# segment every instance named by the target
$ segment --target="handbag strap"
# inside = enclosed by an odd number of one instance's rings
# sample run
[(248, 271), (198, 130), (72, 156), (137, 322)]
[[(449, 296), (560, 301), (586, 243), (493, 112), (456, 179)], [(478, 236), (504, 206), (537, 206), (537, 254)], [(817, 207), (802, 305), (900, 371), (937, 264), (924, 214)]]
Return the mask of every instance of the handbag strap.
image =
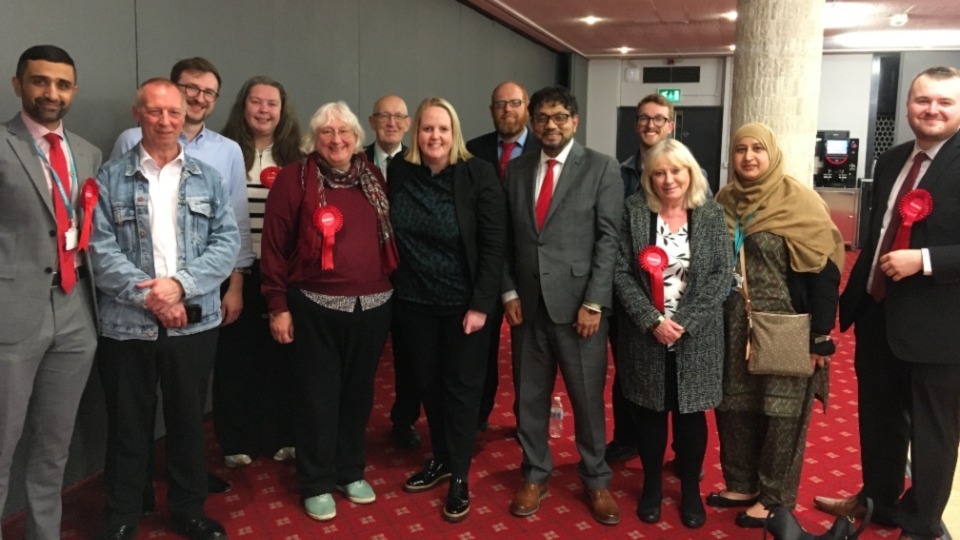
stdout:
[(745, 349), (745, 359), (748, 363), (751, 356), (751, 341), (750, 337), (753, 331), (753, 324), (751, 315), (752, 311), (752, 304), (749, 295), (746, 272), (745, 255), (744, 253), (745, 249), (741, 248), (739, 251), (739, 256), (742, 282), (741, 285), (742, 292), (745, 302), (745, 311), (747, 319), (747, 337)]

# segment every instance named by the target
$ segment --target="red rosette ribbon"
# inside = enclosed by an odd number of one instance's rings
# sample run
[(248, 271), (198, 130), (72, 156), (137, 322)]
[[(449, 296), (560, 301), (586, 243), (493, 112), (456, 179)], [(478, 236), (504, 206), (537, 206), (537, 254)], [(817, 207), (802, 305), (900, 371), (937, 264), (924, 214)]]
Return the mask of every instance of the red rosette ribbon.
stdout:
[(322, 254), (322, 270), (330, 270), (334, 268), (333, 257), (333, 250), (335, 242), (335, 234), (341, 230), (343, 225), (343, 216), (340, 210), (334, 206), (330, 205), (325, 205), (317, 209), (313, 216), (313, 223), (318, 232), (322, 235), (323, 239)]
[(650, 245), (643, 249), (638, 256), (638, 262), (641, 269), (647, 272), (650, 276), (653, 299), (654, 306), (663, 314), (665, 310), (664, 305), (664, 285), (663, 272), (668, 265), (669, 259), (668, 254), (661, 248), (654, 245)]
[(926, 189), (914, 189), (903, 196), (901, 200), (898, 208), (901, 218), (901, 222), (890, 251), (910, 248), (909, 247), (912, 226), (917, 222), (924, 220), (931, 212), (933, 208), (933, 200), (931, 195)]
[(261, 170), (260, 177), (260, 182), (265, 188), (270, 189), (274, 183), (281, 169), (277, 166), (271, 166), (265, 168)]
[(92, 229), (92, 218), (99, 199), (99, 188), (96, 182), (93, 178), (87, 178), (82, 186), (81, 195), (81, 202), (84, 214), (81, 235), (79, 242), (79, 249), (83, 250), (87, 249)]

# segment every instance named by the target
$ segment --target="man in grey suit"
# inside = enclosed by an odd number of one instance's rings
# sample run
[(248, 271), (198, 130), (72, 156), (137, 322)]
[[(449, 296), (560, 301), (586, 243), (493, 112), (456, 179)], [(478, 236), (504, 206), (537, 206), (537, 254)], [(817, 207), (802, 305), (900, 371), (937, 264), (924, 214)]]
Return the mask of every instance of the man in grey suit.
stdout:
[(0, 128), (0, 313), (0, 510), (6, 501), (13, 455), (22, 433), (26, 431), (26, 491), (28, 499), (27, 539), (55, 539), (60, 537), (61, 487), (78, 405), (90, 371), (96, 346), (95, 306), (89, 260), (86, 250), (78, 249), (78, 232), (85, 218), (79, 196), (84, 179), (94, 176), (101, 162), (101, 152), (82, 138), (65, 130), (61, 121), (77, 92), (75, 63), (66, 51), (51, 45), (32, 46), (20, 56), (12, 83), (16, 95), (21, 98), (23, 110)]
[(559, 366), (573, 410), (576, 442), (581, 459), (577, 470), (586, 488), (592, 516), (600, 523), (612, 525), (620, 521), (620, 511), (607, 488), (612, 472), (604, 460), (605, 436), (604, 386), (607, 368), (606, 352), (607, 324), (604, 315), (612, 306), (612, 283), (624, 194), (617, 163), (613, 158), (585, 148), (572, 139), (579, 121), (577, 99), (564, 87), (546, 87), (531, 96), (529, 108), (534, 134), (542, 146), (541, 152), (519, 156), (506, 166), (506, 187), (512, 231), (503, 288), (504, 312), (512, 328), (513, 356), (519, 362), (518, 401), (518, 436), (523, 449), (523, 483), (511, 502), (511, 513), (526, 517), (538, 511), (553, 465), (547, 438), (551, 394)]

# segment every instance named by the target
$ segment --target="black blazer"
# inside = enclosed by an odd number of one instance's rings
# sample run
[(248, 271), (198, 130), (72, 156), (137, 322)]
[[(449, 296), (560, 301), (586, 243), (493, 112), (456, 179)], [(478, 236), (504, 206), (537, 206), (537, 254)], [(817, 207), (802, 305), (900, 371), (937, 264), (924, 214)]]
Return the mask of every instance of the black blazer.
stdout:
[[(376, 167), (375, 160), (374, 146), (376, 143), (374, 142), (364, 148), (364, 153), (366, 157), (370, 164)], [(405, 154), (407, 150), (406, 146), (401, 144), (401, 150), (397, 153), (395, 157), (402, 158)]]
[[(945, 142), (917, 186), (929, 191), (933, 199), (933, 210), (926, 219), (913, 225), (910, 242), (911, 249), (928, 248), (933, 276), (924, 276), (921, 272), (897, 282), (887, 281), (885, 305), (888, 343), (893, 353), (902, 360), (911, 362), (960, 363), (960, 356), (943, 352), (960, 350), (960, 266), (960, 132)], [(873, 207), (868, 235), (840, 301), (840, 329), (845, 330), (861, 316), (865, 304), (872, 301), (866, 288), (883, 218), (894, 182), (914, 149), (914, 140), (893, 148), (881, 155), (876, 164), (874, 178)]]
[[(498, 133), (494, 131), (475, 138), (466, 143), (466, 147), (469, 152), (475, 156), (493, 165), (495, 170), (499, 167), (498, 148)], [(539, 141), (535, 137), (529, 127), (525, 143), (522, 149), (521, 155), (533, 152), (539, 152), (541, 148)]]
[[(460, 236), (473, 288), (468, 308), (490, 315), (499, 302), (500, 284), (507, 238), (507, 212), (504, 192), (491, 165), (477, 158), (458, 162), (454, 166), (454, 201)], [(405, 185), (422, 166), (413, 164), (403, 159), (393, 159), (389, 166), (388, 196), (392, 203), (397, 193), (403, 190)]]

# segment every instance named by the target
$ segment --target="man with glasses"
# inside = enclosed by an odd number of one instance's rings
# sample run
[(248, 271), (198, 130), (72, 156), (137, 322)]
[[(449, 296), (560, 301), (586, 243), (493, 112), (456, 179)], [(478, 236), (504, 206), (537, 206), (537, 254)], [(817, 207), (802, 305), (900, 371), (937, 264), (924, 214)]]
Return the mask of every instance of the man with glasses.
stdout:
[[(371, 114), (368, 119), (369, 126), (375, 132), (375, 142), (365, 147), (364, 151), (368, 160), (379, 168), (387, 180), (388, 164), (398, 155), (406, 151), (406, 147), (402, 143), (404, 137), (410, 126), (410, 121), (407, 106), (403, 99), (395, 95), (385, 95), (376, 101)], [(412, 419), (415, 423), (416, 416)]]
[(231, 272), (240, 244), (235, 218), (220, 175), (207, 164), (185, 155), (178, 138), (186, 115), (184, 98), (176, 85), (165, 79), (150, 79), (140, 87), (132, 112), (142, 129), (142, 141), (130, 151), (104, 165), (97, 176), (99, 200), (94, 219), (91, 252), (94, 273), (97, 280), (101, 334), (98, 345), (99, 374), (104, 390), (108, 422), (104, 482), (106, 517), (103, 539), (118, 540), (135, 538), (145, 496), (152, 496), (146, 471), (151, 460), (157, 384), (163, 391), (166, 434), (167, 507), (174, 529), (194, 540), (227, 538), (222, 526), (203, 512), (208, 490), (204, 456), (203, 415), (211, 366), (214, 360), (221, 317), (219, 287)]
[[(368, 119), (369, 126), (375, 133), (375, 142), (365, 147), (364, 151), (368, 160), (378, 167), (387, 180), (389, 162), (398, 157), (402, 159), (407, 147), (401, 143), (410, 126), (410, 121), (407, 106), (403, 99), (395, 95), (386, 95), (377, 100)], [(395, 400), (390, 413), (392, 425), (391, 436), (397, 446), (405, 450), (413, 450), (420, 447), (422, 440), (414, 425), (420, 417), (421, 403), (411, 361), (397, 345), (395, 340), (393, 349), (394, 363)]]
[(78, 249), (77, 232), (87, 216), (81, 203), (84, 180), (94, 175), (101, 163), (101, 151), (65, 127), (63, 121), (78, 90), (75, 61), (63, 49), (48, 44), (29, 47), (20, 55), (12, 82), (15, 95), (21, 100), (21, 110), (0, 126), (0, 330), (0, 510), (4, 507), (9, 489), (14, 452), (23, 434), (24, 477), (13, 484), (25, 483), (27, 500), (25, 536), (32, 539), (60, 539), (61, 489), (78, 408), (93, 362), (96, 345), (95, 305), (88, 251)]
[[(243, 307), (242, 293), (243, 285), (243, 276), (253, 264), (255, 256), (252, 250), (245, 170), (241, 149), (237, 143), (207, 128), (204, 123), (214, 109), (221, 85), (221, 77), (216, 67), (206, 58), (194, 57), (178, 61), (171, 70), (171, 78), (185, 98), (186, 110), (179, 141), (186, 155), (212, 166), (220, 175), (232, 204), (240, 235), (241, 245), (234, 269), (223, 288), (222, 297), (223, 326), (230, 324), (237, 319)], [(123, 131), (115, 143), (110, 158), (115, 159), (126, 153), (140, 142), (142, 135), (140, 126)], [(208, 487), (214, 494), (229, 490), (229, 484), (211, 473)], [(228, 359), (222, 359), (218, 357), (213, 369), (215, 379), (217, 372), (230, 368)], [(217, 421), (217, 398), (213, 404), (214, 421)], [(152, 506), (148, 499), (144, 509), (150, 510)], [(213, 397), (218, 398), (219, 394), (215, 392)]]
[(618, 174), (618, 164), (613, 158), (584, 147), (572, 139), (579, 122), (577, 99), (564, 87), (547, 87), (532, 95), (529, 106), (534, 134), (542, 146), (541, 152), (519, 156), (506, 170), (507, 207), (513, 224), (503, 285), (504, 312), (512, 330), (513, 354), (518, 363), (518, 433), (523, 452), (523, 483), (513, 498), (509, 509), (516, 516), (529, 516), (538, 511), (554, 466), (547, 438), (551, 395), (559, 366), (573, 411), (575, 440), (581, 459), (577, 470), (586, 490), (592, 518), (605, 525), (620, 523), (619, 509), (608, 489), (612, 471), (605, 461), (605, 402), (607, 316), (612, 306), (614, 265), (617, 258), (620, 222), (623, 206), (623, 189)]
[[(528, 108), (529, 100), (526, 90), (516, 82), (507, 81), (498, 85), (493, 91), (489, 107), (495, 130), (466, 142), (467, 150), (475, 156), (491, 163), (497, 169), (499, 177), (503, 180), (507, 163), (521, 155), (540, 151), (540, 145), (530, 133), (527, 126), (529, 118)], [(499, 379), (498, 370), (498, 363), (500, 340), (500, 328), (503, 320), (502, 307), (498, 307), (488, 318), (488, 324), (493, 325), (490, 332), (487, 371), (480, 407), (478, 422), (478, 430), (483, 431), (489, 428), (489, 417), (493, 409)], [(513, 378), (516, 382), (516, 362), (513, 362)], [(513, 411), (516, 417), (517, 408), (515, 399)]]

